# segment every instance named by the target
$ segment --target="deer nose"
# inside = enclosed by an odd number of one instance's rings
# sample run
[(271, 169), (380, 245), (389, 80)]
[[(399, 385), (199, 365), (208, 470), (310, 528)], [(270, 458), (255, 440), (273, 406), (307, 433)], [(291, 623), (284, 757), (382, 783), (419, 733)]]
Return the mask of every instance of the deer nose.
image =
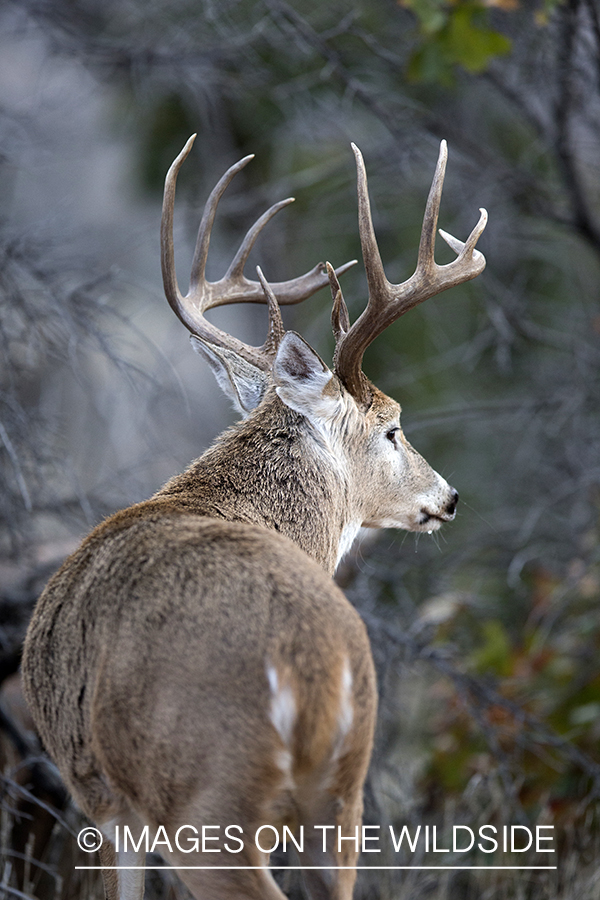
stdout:
[(446, 507), (446, 513), (452, 517), (455, 513), (459, 498), (458, 490), (451, 488), (451, 498)]

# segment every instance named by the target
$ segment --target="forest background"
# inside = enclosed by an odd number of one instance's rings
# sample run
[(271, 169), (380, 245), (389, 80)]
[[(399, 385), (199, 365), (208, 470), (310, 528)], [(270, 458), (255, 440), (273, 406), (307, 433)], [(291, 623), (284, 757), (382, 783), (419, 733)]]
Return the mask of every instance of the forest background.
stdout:
[[(359, 256), (352, 140), (362, 148), (367, 167), (376, 229), (388, 278), (399, 282), (413, 271), (424, 205), (442, 137), (451, 151), (439, 225), (464, 240), (484, 205), (491, 219), (479, 244), (489, 263), (479, 279), (425, 303), (380, 337), (366, 355), (365, 371), (378, 386), (401, 401), (406, 436), (462, 495), (457, 520), (433, 538), (389, 532), (366, 538), (341, 568), (338, 579), (367, 622), (378, 668), (381, 702), (375, 754), (367, 786), (365, 822), (400, 827), (495, 824), (554, 825), (556, 854), (449, 854), (444, 865), (556, 865), (553, 870), (360, 871), (357, 898), (596, 898), (599, 894), (600, 698), (600, 539), (597, 516), (600, 499), (600, 11), (596, 0), (334, 0), (326, 4), (304, 0), (7, 0), (0, 8), (0, 762), (3, 767), (0, 831), (0, 895), (54, 899), (102, 896), (98, 878), (74, 872), (79, 819), (31, 733), (19, 696), (18, 667), (23, 630), (43, 583), (82, 536), (106, 514), (149, 495), (202, 451), (234, 417), (162, 295), (158, 249), (161, 190), (166, 169), (192, 132), (199, 132), (195, 148), (181, 174), (175, 215), (179, 283), (185, 284), (202, 203), (224, 169), (247, 153), (257, 154), (221, 202), (209, 260), (209, 277), (220, 277), (250, 222), (271, 203), (293, 194), (297, 200), (267, 228), (251, 258), (273, 282), (293, 277), (327, 258), (337, 265)], [(327, 360), (331, 360), (330, 297), (326, 290), (283, 315)], [(253, 343), (263, 342), (265, 310), (236, 308), (215, 314), (215, 321)], [(367, 295), (361, 263), (342, 277), (352, 319), (361, 312)], [(150, 900), (187, 896), (171, 872), (148, 873)], [(383, 853), (376, 865), (439, 864), (439, 858)], [(285, 871), (281, 880), (291, 897), (302, 897), (301, 886)], [(438, 261), (450, 261), (452, 253), (439, 241)]]

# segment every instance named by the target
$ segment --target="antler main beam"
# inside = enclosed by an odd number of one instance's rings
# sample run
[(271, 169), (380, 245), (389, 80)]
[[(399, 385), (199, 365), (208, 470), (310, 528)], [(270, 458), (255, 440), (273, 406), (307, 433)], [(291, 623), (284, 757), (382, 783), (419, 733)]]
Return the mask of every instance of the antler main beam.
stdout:
[[(261, 216), (248, 231), (225, 275), (219, 281), (211, 282), (206, 279), (205, 272), (212, 227), (219, 201), (235, 175), (253, 159), (253, 155), (246, 156), (227, 170), (211, 193), (206, 203), (200, 224), (192, 266), (189, 292), (184, 297), (178, 287), (175, 269), (173, 234), (173, 216), (177, 176), (193, 145), (196, 135), (193, 135), (170, 167), (165, 182), (161, 227), (161, 262), (165, 294), (173, 310), (187, 328), (200, 339), (216, 346), (232, 350), (249, 362), (265, 371), (269, 370), (282, 330), (278, 317), (277, 304), (293, 304), (303, 301), (328, 283), (325, 265), (320, 263), (304, 275), (288, 281), (270, 284), (270, 295), (265, 289), (261, 272), (258, 282), (249, 279), (242, 273), (249, 254), (259, 234), (274, 215), (295, 200), (291, 198), (276, 203)], [(207, 321), (204, 314), (209, 309), (238, 302), (269, 303), (269, 332), (265, 344), (258, 348), (245, 344)], [(335, 270), (340, 274), (356, 263), (355, 259)]]
[(334, 271), (328, 272), (334, 300), (333, 327), (336, 334), (335, 371), (352, 395), (361, 403), (369, 403), (368, 383), (362, 372), (362, 361), (365, 350), (379, 334), (406, 312), (435, 294), (472, 279), (482, 272), (485, 266), (485, 257), (475, 246), (487, 222), (487, 212), (481, 208), (479, 221), (464, 244), (440, 229), (440, 235), (458, 255), (450, 264), (438, 265), (434, 259), (435, 238), (447, 158), (447, 144), (442, 140), (436, 169), (425, 209), (416, 269), (413, 275), (402, 284), (393, 284), (386, 279), (373, 227), (365, 166), (360, 150), (352, 143), (356, 161), (360, 238), (369, 291), (367, 307), (352, 326), (348, 326), (348, 315)]

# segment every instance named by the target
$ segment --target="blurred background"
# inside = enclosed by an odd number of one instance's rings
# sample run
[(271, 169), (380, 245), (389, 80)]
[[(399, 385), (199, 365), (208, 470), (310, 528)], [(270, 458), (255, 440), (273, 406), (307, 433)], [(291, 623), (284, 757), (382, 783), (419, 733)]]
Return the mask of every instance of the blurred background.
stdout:
[[(365, 822), (400, 827), (494, 824), (554, 825), (556, 854), (447, 854), (444, 865), (558, 865), (557, 870), (360, 871), (356, 896), (362, 898), (599, 898), (600, 694), (600, 566), (598, 508), (600, 497), (600, 7), (597, 0), (294, 0), (6, 0), (0, 7), (0, 767), (0, 896), (57, 899), (103, 896), (97, 875), (74, 871), (80, 820), (34, 737), (18, 688), (20, 645), (33, 604), (49, 575), (101, 517), (149, 495), (205, 448), (235, 416), (162, 295), (158, 242), (162, 184), (169, 165), (193, 131), (199, 136), (179, 179), (175, 231), (179, 284), (186, 285), (202, 204), (225, 168), (249, 152), (257, 155), (223, 197), (213, 235), (207, 276), (221, 277), (247, 228), (268, 205), (289, 195), (297, 198), (263, 232), (246, 271), (259, 264), (272, 282), (294, 277), (324, 259), (338, 265), (359, 255), (352, 140), (364, 151), (380, 249), (390, 281), (404, 280), (414, 269), (424, 205), (442, 137), (450, 153), (439, 225), (464, 240), (485, 206), (491, 219), (479, 245), (489, 261), (482, 277), (420, 306), (381, 336), (367, 353), (364, 369), (376, 384), (402, 402), (405, 435), (461, 493), (457, 520), (432, 537), (389, 532), (367, 536), (340, 568), (338, 579), (367, 622), (378, 668), (381, 702), (376, 748), (367, 787)], [(329, 362), (331, 358), (330, 294), (327, 289), (283, 315)], [(264, 308), (217, 310), (213, 320), (251, 343), (262, 343), (267, 324)], [(149, 899), (187, 897), (173, 872), (148, 873)], [(361, 263), (342, 277), (352, 319), (367, 302)], [(371, 865), (441, 864), (438, 858), (388, 850)], [(302, 898), (302, 887), (285, 871), (281, 882), (291, 898)], [(453, 256), (440, 240), (438, 262)]]

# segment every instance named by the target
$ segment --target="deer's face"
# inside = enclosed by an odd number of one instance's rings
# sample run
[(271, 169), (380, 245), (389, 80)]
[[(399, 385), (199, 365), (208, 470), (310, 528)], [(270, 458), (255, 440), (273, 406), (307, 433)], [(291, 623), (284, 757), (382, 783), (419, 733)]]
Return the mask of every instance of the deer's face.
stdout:
[(277, 392), (284, 403), (304, 415), (313, 426), (316, 440), (321, 441), (334, 467), (342, 476), (349, 506), (349, 517), (357, 526), (402, 528), (410, 531), (431, 532), (455, 518), (458, 494), (423, 458), (407, 441), (401, 429), (399, 404), (369, 383), (371, 402), (367, 408), (356, 400), (304, 341), (292, 333), (288, 333), (282, 343), (274, 368), (274, 374)]
[(431, 532), (455, 518), (458, 494), (425, 460), (404, 437), (400, 422), (401, 407), (393, 400), (372, 386), (373, 401), (367, 412), (360, 408), (346, 391), (345, 404), (348, 408), (347, 422), (353, 421), (353, 427), (346, 430), (346, 450), (351, 476), (351, 488), (354, 502), (362, 517), (362, 525), (368, 527), (390, 527), (422, 532)]

